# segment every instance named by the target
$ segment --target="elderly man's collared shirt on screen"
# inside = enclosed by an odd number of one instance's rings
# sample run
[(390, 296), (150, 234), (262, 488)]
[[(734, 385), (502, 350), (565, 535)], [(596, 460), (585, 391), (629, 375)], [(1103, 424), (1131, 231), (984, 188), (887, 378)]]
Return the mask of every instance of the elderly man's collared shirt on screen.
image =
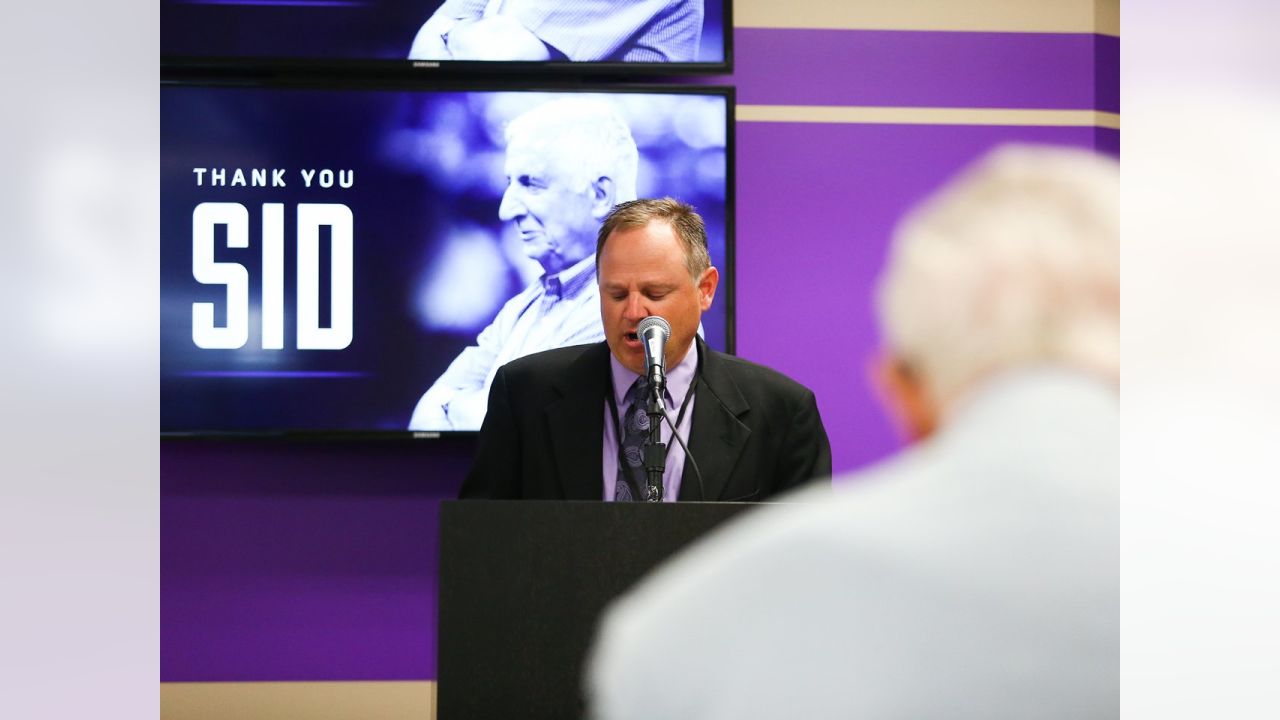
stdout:
[(479, 334), (476, 344), (465, 349), (419, 401), (409, 425), (410, 430), (479, 430), (485, 413), (489, 387), (498, 368), (511, 360), (548, 349), (603, 340), (594, 253), (580, 262), (557, 274), (545, 275), (506, 303), (492, 323)]
[(450, 0), (440, 7), (439, 13), (458, 20), (501, 14), (514, 17), (540, 40), (572, 61), (675, 62), (692, 62), (696, 60), (702, 32), (704, 8), (702, 3), (690, 0), (630, 0), (622, 4), (611, 0), (507, 0), (501, 3), (490, 0)]

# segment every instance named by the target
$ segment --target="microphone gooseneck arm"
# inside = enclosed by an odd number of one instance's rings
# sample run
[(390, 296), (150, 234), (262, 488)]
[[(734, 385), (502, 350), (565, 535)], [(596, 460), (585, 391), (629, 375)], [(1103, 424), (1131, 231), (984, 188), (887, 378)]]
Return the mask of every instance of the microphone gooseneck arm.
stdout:
[(646, 413), (649, 419), (649, 437), (643, 449), (646, 483), (645, 501), (661, 503), (663, 492), (663, 476), (665, 471), (666, 447), (661, 441), (661, 425), (665, 410), (664, 406), (665, 388), (665, 345), (671, 334), (670, 324), (662, 317), (650, 316), (643, 319), (637, 326), (637, 334), (642, 344), (645, 356), (646, 376), (649, 391), (646, 400)]
[(649, 418), (649, 437), (643, 448), (643, 452), (647, 489), (645, 500), (651, 502), (661, 502), (663, 494), (663, 479), (666, 461), (666, 445), (661, 442), (661, 424), (665, 411), (661, 397), (651, 394), (648, 400), (646, 411)]

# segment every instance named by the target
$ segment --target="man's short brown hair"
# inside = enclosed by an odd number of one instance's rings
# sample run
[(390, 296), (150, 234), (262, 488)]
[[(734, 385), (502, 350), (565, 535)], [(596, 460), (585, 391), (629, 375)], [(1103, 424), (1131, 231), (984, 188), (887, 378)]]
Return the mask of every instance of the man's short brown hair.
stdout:
[(704, 221), (692, 206), (670, 197), (659, 199), (640, 199), (624, 202), (615, 206), (604, 220), (599, 230), (596, 251), (596, 262), (598, 270), (602, 250), (608, 237), (615, 231), (645, 227), (651, 222), (657, 220), (665, 221), (672, 229), (684, 249), (686, 267), (695, 281), (711, 266)]

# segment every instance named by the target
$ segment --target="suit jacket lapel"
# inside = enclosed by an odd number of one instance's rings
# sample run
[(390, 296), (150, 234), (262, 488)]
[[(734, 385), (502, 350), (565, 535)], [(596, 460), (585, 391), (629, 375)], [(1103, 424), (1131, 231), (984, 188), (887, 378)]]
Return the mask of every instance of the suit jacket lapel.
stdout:
[(608, 346), (602, 342), (583, 352), (565, 375), (553, 381), (561, 397), (547, 405), (546, 414), (554, 459), (564, 497), (575, 500), (603, 500), (602, 459), (603, 418), (606, 391), (609, 386)]
[(700, 337), (696, 342), (700, 358), (700, 370), (689, 442), (690, 453), (697, 459), (707, 497), (701, 497), (697, 476), (690, 461), (686, 460), (679, 495), (679, 500), (715, 500), (734, 499), (725, 496), (727, 482), (752, 431), (739, 418), (750, 409), (729, 372), (723, 359), (708, 349)]

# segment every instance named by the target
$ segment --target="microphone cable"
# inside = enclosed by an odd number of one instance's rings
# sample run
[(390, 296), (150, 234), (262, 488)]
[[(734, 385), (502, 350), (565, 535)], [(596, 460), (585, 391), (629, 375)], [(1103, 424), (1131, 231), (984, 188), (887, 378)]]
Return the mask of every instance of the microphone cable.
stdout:
[(664, 418), (671, 429), (672, 438), (673, 436), (684, 450), (686, 457), (690, 462), (692, 466), (699, 487), (700, 497), (703, 501), (708, 501), (705, 490), (703, 479), (695, 459), (684, 440), (680, 435), (667, 410), (664, 403), (661, 404), (662, 414)]

